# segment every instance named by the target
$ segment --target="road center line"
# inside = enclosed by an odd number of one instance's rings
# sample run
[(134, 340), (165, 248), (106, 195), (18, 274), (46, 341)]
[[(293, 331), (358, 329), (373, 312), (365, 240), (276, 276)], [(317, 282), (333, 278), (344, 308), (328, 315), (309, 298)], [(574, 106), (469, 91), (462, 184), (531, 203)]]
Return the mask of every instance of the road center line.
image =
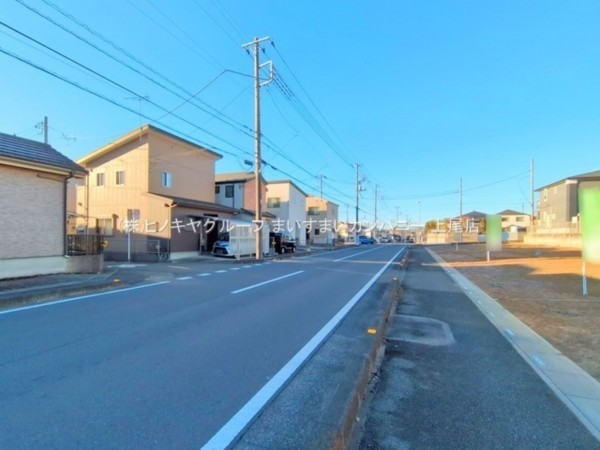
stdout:
[(281, 369), (203, 446), (201, 450), (223, 449), (229, 447), (243, 430), (247, 428), (253, 419), (280, 390), (308, 358), (312, 355), (337, 327), (344, 318), (369, 289), (379, 278), (396, 258), (406, 250), (406, 246), (399, 251), (368, 281), (322, 329), (318, 331), (302, 349), (291, 358), (285, 366)]
[(126, 288), (121, 289), (117, 289), (110, 291), (76, 297), (61, 300), (50, 302), (37, 304), (24, 307), (16, 308), (3, 311), (0, 311), (0, 315), (12, 313), (32, 309), (46, 307), (80, 300), (84, 300), (90, 298), (119, 293), (161, 285), (170, 283), (170, 281), (163, 281), (159, 282)]
[(332, 262), (339, 262), (347, 259), (352, 258), (356, 256), (374, 251), (379, 249), (382, 247), (375, 247), (375, 248), (364, 251), (357, 253), (341, 258), (335, 260)]
[(257, 287), (284, 279), (293, 276), (297, 275), (304, 272), (303, 270), (292, 273), (269, 280), (244, 288), (236, 290), (231, 292), (231, 294), (237, 294)]

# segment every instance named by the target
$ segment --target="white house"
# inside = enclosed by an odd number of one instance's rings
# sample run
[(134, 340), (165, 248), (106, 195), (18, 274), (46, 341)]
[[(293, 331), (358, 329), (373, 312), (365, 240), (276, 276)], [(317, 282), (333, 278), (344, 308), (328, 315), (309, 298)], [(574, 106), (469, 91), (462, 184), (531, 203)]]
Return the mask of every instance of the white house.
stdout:
[(268, 181), (267, 192), (267, 210), (278, 218), (272, 222), (272, 230), (281, 232), (287, 234), (295, 239), (297, 245), (306, 245), (305, 221), (306, 219), (306, 203), (307, 195), (295, 184), (289, 180)]
[(505, 231), (524, 231), (530, 226), (531, 222), (531, 216), (525, 213), (508, 209), (496, 214), (501, 216), (502, 229)]

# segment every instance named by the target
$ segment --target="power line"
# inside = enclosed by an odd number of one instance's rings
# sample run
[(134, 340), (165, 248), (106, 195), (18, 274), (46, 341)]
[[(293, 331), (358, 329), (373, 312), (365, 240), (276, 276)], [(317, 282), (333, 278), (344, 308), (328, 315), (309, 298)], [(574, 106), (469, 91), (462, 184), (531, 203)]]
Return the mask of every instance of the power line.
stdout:
[[(141, 116), (150, 121), (153, 121), (163, 127), (184, 136), (194, 142), (198, 143), (208, 149), (215, 149), (220, 152), (234, 156), (238, 156), (235, 153), (210, 145), (199, 140), (168, 125), (161, 122), (155, 121), (150, 117), (142, 113), (124, 105), (106, 96), (69, 79), (26, 59), (1, 47), (0, 48), (0, 53), (3, 53), (51, 76), (88, 93), (96, 97), (106, 101), (120, 108), (137, 115)], [(242, 152), (249, 153), (243, 149), (239, 148)]]

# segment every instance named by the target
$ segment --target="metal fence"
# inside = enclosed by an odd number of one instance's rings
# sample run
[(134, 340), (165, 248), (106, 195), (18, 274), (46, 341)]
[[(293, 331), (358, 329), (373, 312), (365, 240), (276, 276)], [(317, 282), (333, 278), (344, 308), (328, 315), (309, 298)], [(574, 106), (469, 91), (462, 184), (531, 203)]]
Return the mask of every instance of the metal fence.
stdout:
[(103, 236), (98, 235), (67, 234), (67, 254), (71, 256), (80, 255), (97, 255), (103, 253)]
[(136, 236), (135, 238), (129, 240), (126, 238), (112, 238), (108, 239), (108, 244), (104, 250), (105, 260), (118, 261), (154, 262), (167, 261), (170, 255), (170, 243), (169, 239), (159, 238), (154, 239)]

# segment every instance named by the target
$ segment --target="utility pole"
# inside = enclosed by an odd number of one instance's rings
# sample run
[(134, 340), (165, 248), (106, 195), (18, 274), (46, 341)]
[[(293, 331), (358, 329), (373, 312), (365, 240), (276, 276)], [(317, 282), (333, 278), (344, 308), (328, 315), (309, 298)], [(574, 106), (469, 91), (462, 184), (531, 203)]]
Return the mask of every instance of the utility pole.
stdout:
[(418, 232), (419, 230), (417, 242), (422, 243), (422, 235), (421, 216), (421, 202), (419, 199), (418, 204), (418, 228)]
[(530, 189), (531, 201), (531, 222), (530, 220), (531, 227), (533, 227), (534, 217), (535, 217), (534, 202), (534, 160), (535, 159), (531, 158), (530, 167)]
[(357, 241), (357, 229), (359, 222), (359, 194), (362, 189), (360, 184), (361, 180), (359, 178), (359, 169), (360, 165), (359, 163), (355, 163), (356, 177), (356, 202), (355, 221), (354, 234), (355, 244)]
[(374, 211), (374, 222), (375, 228), (377, 225), (377, 205), (378, 189), (378, 185), (375, 185)]
[(324, 177), (326, 179), (327, 177), (323, 174), (319, 174), (321, 175), (317, 175), (317, 179), (318, 177), (320, 181), (320, 198), (324, 199), (323, 198), (323, 181)]
[[(256, 187), (255, 200), (255, 225), (257, 226), (255, 247), (256, 259), (258, 260), (262, 259), (262, 226), (261, 222), (262, 214), (262, 188), (261, 175), (262, 171), (261, 166), (261, 132), (260, 109), (260, 88), (272, 82), (273, 78), (273, 68), (271, 60), (262, 64), (260, 62), (260, 43), (269, 40), (269, 37), (256, 38), (251, 42), (242, 45), (248, 52), (248, 47), (253, 48), (254, 64), (254, 86), (255, 100), (254, 105), (255, 127), (255, 183)], [(268, 80), (261, 83), (260, 78), (260, 69), (265, 66), (270, 66), (270, 76)]]

